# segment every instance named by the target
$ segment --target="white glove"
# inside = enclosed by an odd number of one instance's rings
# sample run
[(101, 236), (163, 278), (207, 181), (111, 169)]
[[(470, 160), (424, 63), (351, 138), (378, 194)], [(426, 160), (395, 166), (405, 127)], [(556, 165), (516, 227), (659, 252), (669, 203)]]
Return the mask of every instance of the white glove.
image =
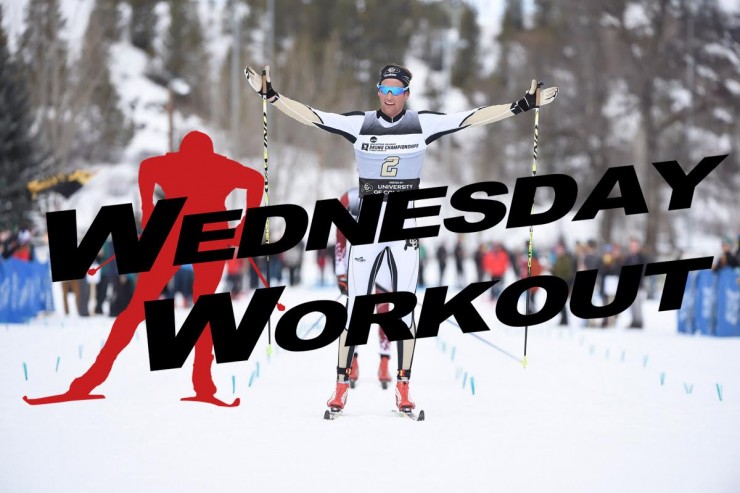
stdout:
[(277, 94), (271, 86), (270, 67), (266, 65), (263, 71), (263, 75), (259, 74), (255, 69), (248, 65), (245, 69), (245, 76), (253, 89), (264, 99), (266, 99), (272, 102), (276, 99)]
[(525, 94), (524, 98), (521, 99), (512, 103), (510, 110), (515, 114), (543, 106), (552, 102), (556, 97), (558, 93), (558, 87), (552, 87), (544, 89), (540, 89), (541, 83), (533, 79), (531, 83), (530, 88)]

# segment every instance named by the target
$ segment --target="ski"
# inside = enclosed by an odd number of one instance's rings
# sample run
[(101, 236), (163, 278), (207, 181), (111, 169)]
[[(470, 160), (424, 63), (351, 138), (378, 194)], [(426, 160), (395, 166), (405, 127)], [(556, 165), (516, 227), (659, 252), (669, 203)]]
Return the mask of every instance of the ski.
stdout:
[(418, 414), (414, 412), (409, 408), (405, 408), (400, 410), (393, 410), (392, 412), (402, 417), (406, 417), (415, 421), (425, 421), (425, 414), (424, 410), (420, 410)]
[(201, 402), (211, 404), (222, 407), (236, 407), (240, 405), (240, 398), (237, 397), (235, 400), (230, 403), (223, 401), (219, 399), (214, 396), (204, 397), (194, 396), (192, 397), (181, 398), (181, 401), (194, 402)]
[(34, 398), (30, 398), (27, 396), (23, 396), (23, 400), (30, 405), (38, 405), (58, 403), (66, 402), (101, 399), (105, 399), (105, 395), (93, 394), (83, 394), (63, 393), (44, 397)]
[(325, 410), (324, 417), (325, 420), (333, 420), (335, 419), (342, 414), (342, 410), (338, 408), (333, 408)]
[[(404, 409), (402, 410), (392, 410), (391, 412), (401, 417), (406, 417), (415, 421), (425, 421), (425, 414), (424, 410), (420, 410), (418, 414), (414, 412), (410, 409)], [(334, 420), (343, 414), (343, 410), (336, 408), (333, 408), (325, 410), (324, 415), (324, 420)]]

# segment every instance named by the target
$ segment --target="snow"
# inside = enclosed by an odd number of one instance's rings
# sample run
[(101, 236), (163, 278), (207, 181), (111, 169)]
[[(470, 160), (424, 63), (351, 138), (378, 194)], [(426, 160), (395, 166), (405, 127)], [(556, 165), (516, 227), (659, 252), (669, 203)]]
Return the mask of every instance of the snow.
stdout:
[[(61, 36), (67, 41), (69, 48), (69, 61), (72, 62), (78, 58), (90, 14), (94, 6), (94, 0), (67, 0), (60, 2), (62, 15), (65, 20), (65, 25)], [(8, 36), (9, 47), (12, 53), (16, 51), (18, 39), (25, 28), (25, 12), (29, 0), (0, 0), (3, 9), (4, 27)]]
[(501, 28), (500, 22), (504, 12), (505, 3), (501, 2), (492, 2), (485, 0), (470, 0), (469, 2), (473, 7), (477, 13), (477, 19), (482, 31), (489, 30), (489, 35), (495, 37), (500, 32)]
[[(220, 398), (241, 397), (241, 406), (230, 409), (178, 401), (191, 393), (191, 358), (182, 369), (149, 372), (145, 325), (119, 357), (108, 380), (98, 390), (106, 400), (29, 407), (20, 398), (62, 391), (91, 364), (110, 328), (111, 318), (54, 315), (23, 325), (0, 326), (0, 386), (1, 488), (5, 491), (204, 491), (208, 490), (325, 491), (334, 483), (358, 492), (388, 490), (436, 492), (463, 491), (643, 492), (654, 491), (722, 493), (736, 491), (740, 483), (740, 430), (736, 425), (740, 409), (740, 340), (682, 336), (675, 333), (676, 312), (656, 312), (656, 301), (647, 302), (645, 331), (626, 330), (630, 315), (619, 316), (617, 329), (583, 329), (576, 319), (566, 328), (549, 323), (528, 329), (528, 368), (520, 364), (524, 331), (502, 326), (495, 317), (492, 305), (482, 299), (477, 305), (492, 331), (466, 336), (451, 324), (443, 324), (438, 338), (417, 341), (411, 394), (428, 419), (420, 424), (392, 415), (393, 391), (380, 389), (374, 379), (377, 341), (373, 330), (369, 346), (360, 348), (360, 382), (350, 393), (345, 415), (332, 423), (321, 419), (325, 403), (333, 388), (336, 345), (300, 354), (279, 350), (268, 360), (264, 334), (250, 361), (212, 366)], [(281, 301), (290, 308), (309, 300), (336, 298), (335, 289), (308, 287), (287, 289)], [(312, 325), (317, 315), (306, 316), (298, 333)], [(235, 304), (238, 318), (247, 305), (243, 299)], [(482, 342), (479, 337), (507, 352), (511, 357)], [(178, 327), (186, 312), (177, 309)]]
[(499, 62), (501, 54), (501, 48), (496, 39), (499, 34), (501, 29), (499, 24), (494, 25), (480, 23), (480, 36), (479, 41), (480, 43), (479, 52), (487, 55), (480, 60), (481, 66), (481, 77), (488, 77), (494, 72)]
[(2, 5), (3, 15), (3, 27), (7, 35), (8, 39), (9, 48), (11, 52), (16, 52), (18, 40), (25, 27), (25, 9), (26, 1), (14, 0), (0, 0), (0, 5)]
[[(125, 152), (125, 159), (138, 163), (141, 159), (166, 152), (168, 148), (168, 140), (169, 124), (166, 109), (168, 101), (168, 89), (155, 83), (145, 75), (147, 67), (147, 58), (144, 52), (127, 43), (119, 42), (111, 45), (111, 77), (120, 95), (120, 107), (137, 129)], [(175, 108), (173, 121), (175, 144), (190, 130), (206, 130), (202, 120), (194, 115), (185, 117)]]
[(732, 124), (734, 121), (733, 115), (727, 109), (723, 108), (715, 108), (712, 112), (713, 116), (718, 119), (728, 124)]
[(623, 13), (624, 24), (627, 29), (631, 30), (639, 28), (644, 28), (646, 36), (652, 34), (652, 30), (649, 16), (644, 6), (638, 3), (633, 2), (628, 4)]
[(611, 131), (608, 140), (616, 145), (623, 145), (633, 140), (639, 127), (640, 123), (639, 113), (635, 109), (637, 106), (637, 98), (628, 92), (625, 81), (620, 79), (613, 82), (613, 89), (611, 90), (606, 103), (603, 107), (602, 111), (605, 116), (616, 121), (611, 126)]
[(710, 43), (703, 46), (704, 51), (709, 54), (727, 59), (732, 66), (736, 67), (740, 66), (740, 58), (736, 52), (729, 48), (718, 43)]
[(717, 75), (716, 71), (711, 68), (704, 65), (696, 65), (696, 73), (705, 78), (709, 79), (713, 81), (719, 81), (720, 77)]
[(671, 86), (667, 89), (672, 100), (671, 105), (671, 112), (675, 113), (686, 108), (690, 108), (692, 103), (692, 95), (689, 89), (682, 87), (677, 84), (671, 84)]
[[(736, 425), (740, 409), (740, 340), (682, 336), (676, 333), (676, 312), (658, 312), (656, 299), (645, 304), (646, 330), (629, 331), (629, 314), (620, 315), (615, 329), (585, 329), (577, 319), (564, 329), (553, 321), (528, 329), (528, 368), (516, 361), (522, 354), (523, 330), (501, 325), (490, 302), (482, 299), (476, 305), (492, 331), (466, 336), (450, 323), (443, 324), (438, 338), (419, 340), (414, 359), (413, 398), (427, 413), (427, 422), (417, 423), (392, 416), (393, 394), (375, 383), (377, 336), (372, 330), (369, 346), (360, 348), (361, 381), (350, 395), (346, 414), (330, 424), (320, 418), (335, 381), (336, 345), (305, 353), (278, 352), (268, 359), (264, 334), (250, 361), (212, 366), (221, 398), (241, 397), (241, 407), (228, 409), (178, 401), (191, 393), (191, 358), (182, 369), (150, 372), (144, 324), (117, 360), (109, 379), (98, 389), (107, 399), (30, 408), (20, 397), (60, 392), (89, 367), (110, 330), (112, 318), (54, 314), (19, 325), (0, 325), (0, 486), (0, 491), (293, 491), (310, 492), (341, 488), (354, 492), (385, 491), (652, 492), (656, 491), (725, 493), (740, 490), (740, 428)], [(139, 211), (136, 177), (140, 160), (167, 152), (167, 89), (146, 78), (147, 57), (123, 41), (112, 46), (111, 72), (121, 96), (121, 107), (138, 129), (121, 163), (94, 165), (95, 177), (62, 208), (75, 209), (82, 234), (102, 205), (130, 203)], [(355, 179), (354, 170), (322, 170), (315, 154), (284, 145), (271, 149), (271, 162), (295, 165), (271, 167), (271, 195), (312, 211), (314, 200), (340, 195)], [(565, 232), (572, 243), (596, 237), (597, 221), (572, 221), (573, 211), (560, 221), (534, 227), (535, 249), (552, 245)], [(629, 109), (635, 102), (618, 79), (604, 113), (616, 120), (621, 146), (634, 136), (640, 121)], [(303, 302), (338, 298), (337, 289), (316, 287), (317, 269), (308, 253), (304, 286), (286, 289), (282, 301), (289, 309)], [(230, 44), (219, 28), (224, 2), (200, 2), (200, 13), (208, 12), (209, 52), (222, 61)], [(483, 53), (497, 53), (495, 39), (502, 2), (480, 2)], [(505, 230), (501, 227), (465, 237), (469, 253), (473, 242), (499, 240), (519, 250), (528, 238), (528, 228)], [(81, 41), (92, 0), (63, 1), (69, 36)], [(1, 0), (12, 51), (23, 26), (24, 1)], [(690, 209), (689, 226), (708, 216), (730, 222), (733, 208), (707, 199)], [(432, 108), (420, 90), (411, 99), (414, 108), (451, 111), (471, 107), (458, 89), (450, 89), (445, 108)], [(202, 120), (175, 112), (176, 143), (190, 129), (204, 130), (214, 137), (216, 152), (227, 153)], [(691, 256), (712, 255), (720, 248), (716, 237), (685, 234)], [(429, 72), (419, 60), (407, 60), (420, 86), (441, 81), (442, 74)], [(729, 138), (693, 132), (691, 141), (728, 150)], [(422, 184), (426, 187), (449, 185), (448, 198), (459, 186), (427, 171)], [(646, 13), (640, 6), (630, 3), (626, 17), (628, 25), (643, 25)], [(440, 198), (441, 218), (422, 218), (419, 225), (439, 224), (442, 218), (459, 214)], [(167, 23), (167, 5), (160, 1), (159, 44)], [(428, 264), (428, 281), (438, 282), (435, 263)], [(246, 310), (246, 299), (234, 302), (238, 318)], [(724, 82), (729, 90), (740, 94), (740, 84), (730, 79)], [(674, 90), (674, 104), (683, 105), (685, 95)], [(312, 314), (300, 326), (305, 331), (317, 318)], [(55, 285), (56, 307), (62, 307), (59, 285)], [(300, 163), (300, 187), (291, 175)], [(177, 308), (178, 327), (188, 313)], [(489, 71), (496, 62), (492, 56), (483, 62)], [(239, 161), (261, 163), (257, 154)], [(428, 242), (451, 241), (451, 233)], [(467, 262), (468, 281), (473, 279), (473, 265)], [(443, 283), (453, 285), (453, 268)], [(498, 198), (509, 208), (511, 195)], [(714, 114), (725, 119), (730, 114), (718, 109)], [(276, 329), (280, 314), (276, 313), (271, 324)], [(231, 208), (244, 202), (234, 197)], [(537, 212), (548, 206), (537, 202)]]
[(735, 95), (740, 96), (740, 82), (737, 81), (733, 79), (728, 79), (724, 81), (724, 83), (725, 87), (731, 92)]

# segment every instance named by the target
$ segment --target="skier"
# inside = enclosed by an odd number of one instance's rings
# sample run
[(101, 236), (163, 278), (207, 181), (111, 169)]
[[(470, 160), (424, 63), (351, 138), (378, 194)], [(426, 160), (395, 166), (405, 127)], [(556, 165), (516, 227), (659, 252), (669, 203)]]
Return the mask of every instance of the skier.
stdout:
[[(433, 112), (405, 110), (405, 105), (410, 95), (411, 72), (404, 66), (393, 63), (385, 66), (380, 70), (376, 86), (380, 109), (372, 111), (356, 111), (343, 114), (330, 113), (314, 109), (278, 93), (272, 88), (269, 66), (264, 67), (264, 79), (252, 66), (245, 69), (247, 80), (255, 91), (282, 112), (301, 123), (343, 136), (353, 145), (359, 177), (360, 196), (419, 188), (422, 167), (427, 146), (442, 136), (470, 127), (492, 123), (552, 102), (559, 91), (556, 87), (539, 90), (537, 81), (533, 80), (524, 97), (513, 103), (482, 107), (457, 113), (443, 114)], [(418, 274), (418, 240), (405, 240), (379, 243), (376, 236), (376, 243), (354, 246), (348, 268), (348, 321), (351, 317), (356, 296), (369, 294), (378, 271), (384, 265), (391, 273), (393, 291), (415, 292)], [(409, 381), (416, 339), (403, 340), (398, 365), (396, 392), (396, 403), (399, 410), (409, 412), (416, 406), (409, 396)], [(327, 404), (334, 411), (342, 410), (345, 405), (349, 386), (347, 370), (351, 365), (354, 349), (345, 347), (347, 330), (339, 338), (339, 354), (336, 389)], [(413, 336), (416, 331), (412, 313), (402, 318)], [(405, 228), (413, 227), (416, 220), (408, 219)], [(386, 201), (380, 213), (384, 214)]]
[[(347, 273), (351, 247), (344, 235), (338, 227), (336, 233), (335, 258), (335, 270), (339, 289), (342, 295), (348, 296)], [(382, 387), (386, 389), (392, 378), (389, 372), (390, 348), (390, 342), (382, 328), (379, 327), (380, 362), (378, 372), (378, 377)], [(345, 206), (355, 219), (359, 216), (360, 198), (358, 188), (354, 188), (341, 195), (340, 202)], [(379, 271), (378, 275), (375, 280), (375, 291), (380, 293), (387, 292), (391, 282), (388, 271), (384, 269)], [(359, 378), (359, 369), (358, 354), (355, 348), (351, 366), (348, 372), (350, 387), (354, 388), (356, 382)], [(378, 306), (378, 313), (384, 313), (389, 311), (389, 304), (385, 303)]]
[(437, 248), (436, 253), (436, 257), (438, 265), (439, 275), (438, 285), (444, 285), (445, 283), (444, 279), (446, 270), (448, 256), (448, 252), (444, 242), (442, 240)]
[(458, 237), (458, 239), (453, 250), (453, 255), (454, 259), (457, 278), (457, 284), (459, 288), (463, 287), (465, 282), (464, 271), (464, 260), (465, 254), (462, 239)]
[[(628, 245), (628, 253), (624, 258), (622, 262), (622, 266), (633, 265), (646, 265), (650, 260), (644, 252), (640, 240), (635, 237), (630, 237)], [(629, 328), (636, 329), (643, 329), (643, 311), (644, 289), (644, 274), (640, 283), (640, 288), (634, 301), (630, 307), (632, 318)]]
[[(139, 184), (142, 207), (142, 224), (145, 228), (153, 212), (155, 185), (159, 184), (167, 197), (188, 197), (151, 270), (140, 273), (129, 304), (116, 318), (109, 335), (92, 366), (81, 376), (72, 381), (68, 391), (59, 395), (25, 400), (32, 404), (39, 404), (100, 398), (91, 392), (107, 379), (118, 356), (130, 343), (139, 324), (145, 320), (144, 302), (156, 299), (179, 268), (173, 263), (184, 216), (205, 212), (226, 210), (224, 201), (234, 189), (247, 190), (246, 207), (260, 207), (265, 180), (260, 173), (214, 152), (211, 138), (200, 132), (192, 131), (183, 138), (179, 151), (142, 161), (139, 170)], [(207, 325), (195, 345), (192, 380), (195, 396), (180, 400), (203, 402), (221, 406), (239, 405), (238, 399), (232, 404), (228, 404), (215, 397), (216, 389), (211, 373), (213, 357), (211, 329)], [(194, 297), (215, 292), (224, 272), (225, 261), (213, 261), (194, 264)], [(207, 241), (208, 249), (227, 248), (233, 246), (230, 238)], [(246, 213), (232, 237), (240, 239)], [(209, 222), (208, 229), (224, 229), (226, 224)]]

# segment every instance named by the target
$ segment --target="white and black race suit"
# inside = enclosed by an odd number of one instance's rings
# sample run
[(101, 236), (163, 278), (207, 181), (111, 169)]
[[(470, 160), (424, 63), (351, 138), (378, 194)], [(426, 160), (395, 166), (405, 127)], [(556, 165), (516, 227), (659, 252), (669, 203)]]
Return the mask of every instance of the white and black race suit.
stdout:
[[(345, 137), (354, 147), (359, 178), (359, 190), (361, 196), (416, 189), (419, 185), (426, 148), (432, 142), (442, 136), (468, 127), (466, 120), (478, 110), (449, 114), (426, 112), (404, 111), (392, 120), (380, 111), (358, 112), (343, 114), (328, 113), (311, 109), (320, 121), (311, 122), (317, 127)], [(348, 320), (351, 320), (355, 296), (372, 293), (377, 278), (382, 269), (390, 278), (390, 290), (416, 293), (419, 261), (418, 240), (406, 240), (380, 243), (376, 235), (375, 243), (364, 245), (352, 245), (348, 253)], [(398, 379), (407, 379), (410, 375), (415, 345), (415, 339), (399, 342)], [(344, 382), (347, 368), (351, 366), (354, 347), (344, 347), (347, 334), (346, 330), (340, 338), (338, 365), (338, 379)], [(402, 318), (415, 336), (415, 324), (412, 313)], [(408, 219), (405, 228), (415, 227), (415, 220)], [(381, 213), (381, 223), (385, 208), (385, 201)]]

